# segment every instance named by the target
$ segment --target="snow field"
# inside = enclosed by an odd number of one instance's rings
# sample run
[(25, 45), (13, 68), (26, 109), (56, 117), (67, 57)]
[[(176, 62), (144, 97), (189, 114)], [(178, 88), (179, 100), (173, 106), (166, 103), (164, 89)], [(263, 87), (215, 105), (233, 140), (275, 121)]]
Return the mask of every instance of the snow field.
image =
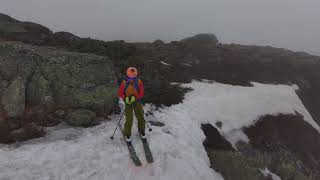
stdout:
[[(182, 85), (195, 89), (187, 94), (183, 103), (155, 111), (153, 117), (145, 117), (149, 120), (164, 122), (164, 127), (153, 127), (153, 131), (146, 134), (155, 160), (154, 164), (147, 164), (145, 158), (141, 141), (137, 133), (136, 122), (133, 128), (133, 144), (143, 164), (140, 168), (134, 166), (128, 155), (128, 151), (120, 132), (116, 133), (114, 140), (109, 139), (118, 121), (119, 115), (111, 115), (112, 121), (105, 122), (98, 126), (86, 129), (69, 127), (63, 124), (49, 129), (46, 137), (41, 138), (14, 145), (0, 145), (0, 180), (32, 180), (36, 179), (45, 180), (67, 180), (71, 179), (80, 180), (90, 179), (95, 180), (107, 179), (112, 180), (140, 180), (144, 179), (153, 180), (183, 179), (188, 180), (198, 179), (202, 180), (223, 179), (221, 175), (210, 168), (210, 163), (202, 143), (205, 137), (201, 127), (202, 122), (214, 124), (219, 121), (223, 122), (220, 131), (233, 145), (239, 140), (250, 141), (240, 129), (244, 127), (252, 125), (260, 116), (268, 114), (289, 113), (299, 112), (304, 116), (306, 121), (319, 131), (319, 127), (305, 108), (294, 91), (296, 87), (281, 85), (267, 85), (254, 83), (254, 87), (246, 87), (234, 86), (216, 83), (207, 83), (195, 81)], [(150, 109), (151, 105), (146, 105), (145, 110)]]

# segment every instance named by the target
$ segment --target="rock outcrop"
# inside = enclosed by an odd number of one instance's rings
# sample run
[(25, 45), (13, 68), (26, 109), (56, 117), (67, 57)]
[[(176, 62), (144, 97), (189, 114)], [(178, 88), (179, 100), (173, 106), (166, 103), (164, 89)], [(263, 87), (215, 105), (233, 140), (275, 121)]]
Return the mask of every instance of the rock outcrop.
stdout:
[(78, 109), (78, 110), (71, 112), (66, 116), (66, 121), (69, 125), (76, 126), (89, 126), (94, 125), (93, 121), (94, 122), (96, 118), (96, 114), (93, 112), (86, 109)]
[(15, 78), (4, 92), (2, 96), (2, 102), (3, 108), (9, 118), (21, 118), (23, 114), (25, 107), (25, 96), (26, 82), (20, 78), (18, 77), (16, 80)]
[(197, 35), (183, 39), (180, 42), (185, 45), (190, 46), (196, 46), (211, 45), (215, 45), (219, 42), (218, 41), (217, 37), (213, 34), (197, 34)]
[(307, 180), (316, 180), (320, 178), (319, 165), (319, 150), (320, 138), (319, 133), (298, 114), (280, 114), (278, 115), (267, 115), (260, 118), (256, 124), (250, 127), (244, 128), (244, 131), (250, 140), (249, 144), (242, 142), (236, 143), (237, 151), (233, 150), (220, 134), (217, 129), (210, 125), (203, 125), (202, 128), (206, 136), (204, 143), (206, 149), (212, 166), (215, 170), (221, 173), (226, 180), (231, 180), (235, 178), (241, 180), (269, 179), (262, 175), (261, 170), (267, 168), (284, 179)]
[(0, 14), (0, 39), (9, 40), (15, 40), (24, 42), (29, 43), (38, 44), (42, 44), (46, 41), (48, 40), (52, 33), (47, 27), (31, 22), (22, 22), (14, 19), (4, 14)]
[[(32, 117), (29, 121), (34, 121), (36, 114), (41, 114), (42, 119), (52, 119), (51, 113), (60, 109), (67, 112), (79, 109), (85, 109), (102, 116), (108, 115), (117, 102), (117, 87), (113, 63), (106, 57), (90, 54), (75, 53), (69, 52), (55, 48), (33, 46), (14, 42), (0, 42), (0, 78), (1, 108), (3, 116), (3, 123), (9, 123), (8, 121), (14, 122), (20, 124), (15, 127), (20, 129), (26, 122), (28, 117)], [(84, 126), (90, 126), (90, 122), (75, 122), (78, 120), (73, 118), (71, 125)], [(34, 122), (39, 125), (43, 125), (43, 122)], [(43, 107), (37, 109), (35, 114), (35, 107)]]

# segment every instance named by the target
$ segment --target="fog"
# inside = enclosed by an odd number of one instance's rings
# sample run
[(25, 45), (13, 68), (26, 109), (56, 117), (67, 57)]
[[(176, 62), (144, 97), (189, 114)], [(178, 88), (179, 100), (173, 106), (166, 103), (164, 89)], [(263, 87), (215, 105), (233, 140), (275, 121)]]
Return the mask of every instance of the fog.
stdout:
[(161, 39), (165, 41), (177, 40), (198, 33), (214, 33), (222, 43), (233, 43), (263, 45), (268, 45), (286, 48), (298, 51), (306, 51), (310, 53), (320, 55), (320, 25), (319, 21), (320, 13), (320, 0), (1, 0), (0, 12), (4, 13), (24, 21), (33, 21), (45, 25), (55, 31), (68, 31), (82, 37), (90, 37), (105, 40), (117, 40), (121, 39), (132, 42), (141, 41), (152, 41), (156, 39)]

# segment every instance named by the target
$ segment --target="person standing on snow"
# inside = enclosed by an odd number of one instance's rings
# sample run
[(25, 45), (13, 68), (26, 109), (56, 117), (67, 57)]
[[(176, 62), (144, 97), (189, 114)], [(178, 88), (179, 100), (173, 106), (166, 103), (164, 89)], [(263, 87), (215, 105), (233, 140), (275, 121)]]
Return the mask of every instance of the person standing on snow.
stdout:
[(135, 114), (138, 121), (138, 129), (141, 136), (141, 138), (145, 139), (146, 138), (145, 133), (145, 123), (143, 106), (141, 101), (144, 96), (144, 88), (142, 80), (137, 77), (138, 73), (137, 69), (133, 67), (129, 67), (126, 72), (127, 76), (126, 79), (121, 82), (118, 92), (118, 96), (124, 100), (125, 104), (125, 111), (126, 121), (124, 127), (124, 134), (128, 143), (130, 143), (132, 139), (130, 139), (133, 121), (133, 110)]

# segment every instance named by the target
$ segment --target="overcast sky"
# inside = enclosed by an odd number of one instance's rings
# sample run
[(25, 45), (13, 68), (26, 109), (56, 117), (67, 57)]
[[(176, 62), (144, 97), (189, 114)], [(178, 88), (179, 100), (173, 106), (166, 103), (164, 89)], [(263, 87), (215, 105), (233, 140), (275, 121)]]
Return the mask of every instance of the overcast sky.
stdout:
[(269, 45), (286, 48), (299, 51), (306, 51), (311, 53), (320, 55), (320, 0), (0, 0), (0, 12), (5, 13), (21, 20), (32, 21), (45, 25), (55, 31), (68, 31), (73, 33), (82, 37), (91, 37), (106, 40), (117, 40), (122, 39), (128, 41), (152, 41), (156, 39), (161, 39), (165, 41), (177, 40), (198, 33), (215, 33), (222, 43), (234, 43), (264, 45)]

